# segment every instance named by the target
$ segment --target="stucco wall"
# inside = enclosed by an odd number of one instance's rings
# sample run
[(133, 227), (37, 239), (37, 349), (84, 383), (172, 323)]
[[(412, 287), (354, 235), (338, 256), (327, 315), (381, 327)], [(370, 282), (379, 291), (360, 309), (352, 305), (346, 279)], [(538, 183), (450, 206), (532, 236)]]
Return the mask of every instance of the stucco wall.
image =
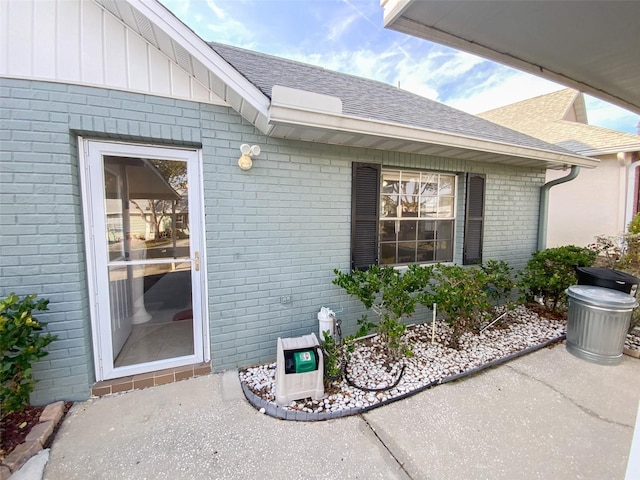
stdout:
[[(36, 293), (51, 300), (50, 311), (40, 316), (60, 338), (50, 346), (50, 354), (36, 366), (35, 375), (40, 382), (32, 400), (36, 404), (58, 399), (86, 399), (94, 379), (77, 153), (77, 135), (158, 144), (202, 146), (203, 152), (203, 177), (211, 354), (215, 371), (274, 359), (277, 336), (296, 336), (317, 330), (316, 312), (325, 305), (341, 313), (346, 333), (352, 332), (362, 307), (331, 284), (334, 268), (349, 269), (351, 178), (351, 162), (377, 162), (389, 167), (420, 168), (460, 173), (471, 171), (487, 174), (484, 258), (504, 260), (521, 269), (536, 247), (538, 191), (544, 180), (544, 171), (472, 163), (463, 161), (265, 138), (230, 108), (112, 90), (42, 82), (2, 79), (0, 85), (2, 104), (2, 132), (0, 172), (0, 295)], [(247, 173), (236, 167), (240, 143), (259, 144), (263, 150)], [(455, 259), (461, 259), (464, 210), (464, 175), (459, 175), (458, 217)]]
[[(594, 243), (597, 235), (613, 236), (624, 232), (626, 227), (624, 223), (626, 170), (618, 161), (615, 155), (600, 156), (600, 164), (594, 169), (582, 168), (575, 180), (555, 186), (550, 190), (547, 244), (548, 248), (571, 244), (585, 246)], [(547, 181), (568, 175), (568, 171), (548, 171)]]

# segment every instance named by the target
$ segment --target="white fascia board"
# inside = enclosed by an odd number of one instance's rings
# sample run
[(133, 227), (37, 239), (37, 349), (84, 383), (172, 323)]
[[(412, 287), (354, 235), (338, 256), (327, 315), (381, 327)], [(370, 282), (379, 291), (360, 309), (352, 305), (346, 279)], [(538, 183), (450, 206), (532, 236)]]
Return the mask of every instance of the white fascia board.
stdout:
[[(229, 64), (219, 55), (202, 39), (189, 28), (155, 0), (126, 0), (132, 7), (136, 9), (183, 47), (190, 54), (201, 62), (229, 88), (238, 93), (244, 100), (250, 104), (263, 116), (267, 119), (270, 101), (257, 87), (250, 82)], [(264, 123), (258, 121), (257, 124)], [(227, 98), (223, 99), (228, 102)]]
[(296, 108), (272, 102), (269, 119), (270, 123), (279, 123), (344, 132), (403, 140), (419, 143), (425, 143), (523, 158), (538, 160), (544, 163), (560, 166), (578, 166), (588, 168), (594, 168), (599, 164), (599, 160), (578, 155), (564, 154), (557, 152), (482, 139), (398, 124), (342, 115), (315, 112)]
[(579, 154), (590, 157), (596, 157), (600, 155), (616, 154), (621, 153), (636, 152), (640, 152), (640, 143), (637, 144), (613, 146), (605, 148), (584, 150), (578, 151)]
[(383, 26), (386, 28), (391, 23), (397, 20), (398, 17), (402, 15), (409, 3), (411, 3), (410, 0), (381, 0), (380, 5), (383, 9)]

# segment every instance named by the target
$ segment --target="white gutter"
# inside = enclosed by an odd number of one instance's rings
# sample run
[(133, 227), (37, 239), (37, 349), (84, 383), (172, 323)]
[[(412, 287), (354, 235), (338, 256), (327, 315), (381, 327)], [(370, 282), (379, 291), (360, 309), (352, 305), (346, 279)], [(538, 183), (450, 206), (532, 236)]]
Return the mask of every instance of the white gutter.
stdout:
[(451, 133), (432, 130), (400, 124), (344, 115), (327, 111), (313, 111), (293, 106), (289, 103), (279, 103), (277, 98), (273, 98), (269, 114), (269, 123), (273, 124), (277, 123), (336, 131), (336, 132), (366, 135), (372, 135), (385, 138), (438, 145), (536, 160), (558, 166), (578, 166), (588, 168), (594, 168), (599, 164), (599, 160), (569, 153), (565, 154), (550, 150), (528, 147)]

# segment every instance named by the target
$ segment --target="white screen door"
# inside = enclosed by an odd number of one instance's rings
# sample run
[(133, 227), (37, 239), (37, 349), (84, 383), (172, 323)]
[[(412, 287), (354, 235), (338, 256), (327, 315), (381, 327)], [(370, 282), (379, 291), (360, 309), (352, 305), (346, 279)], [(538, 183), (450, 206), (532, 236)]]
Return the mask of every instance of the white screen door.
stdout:
[(85, 222), (88, 232), (87, 245), (91, 292), (96, 301), (92, 305), (92, 320), (98, 381), (200, 362), (204, 359), (203, 333), (205, 329), (203, 295), (204, 278), (202, 248), (199, 151), (194, 150), (83, 140), (82, 164)]

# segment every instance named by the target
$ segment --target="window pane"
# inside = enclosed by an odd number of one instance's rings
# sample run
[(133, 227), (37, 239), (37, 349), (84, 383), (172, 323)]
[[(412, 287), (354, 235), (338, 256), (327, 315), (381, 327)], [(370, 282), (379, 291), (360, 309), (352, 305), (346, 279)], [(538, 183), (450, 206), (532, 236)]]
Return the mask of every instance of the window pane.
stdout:
[(415, 262), (416, 254), (415, 255), (416, 243), (414, 242), (398, 242), (398, 263), (411, 263)]
[(397, 208), (398, 206), (398, 195), (382, 195), (381, 202), (381, 217), (390, 217), (394, 218), (398, 216)]
[(398, 240), (409, 241), (415, 241), (417, 237), (416, 236), (417, 232), (416, 231), (416, 223), (418, 222), (412, 221), (400, 221), (399, 224)]
[(439, 240), (449, 240), (453, 238), (453, 221), (437, 221), (437, 233), (436, 238)]
[(455, 178), (453, 176), (449, 176), (441, 175), (440, 178), (439, 188), (438, 195), (453, 195), (453, 191), (454, 183)]
[(402, 205), (401, 217), (418, 217), (419, 201), (419, 197), (414, 195), (408, 196), (410, 195), (402, 195)]
[(418, 231), (417, 236), (418, 240), (435, 240), (435, 221), (418, 221)]
[(394, 220), (389, 221), (388, 219), (384, 221), (380, 222), (380, 242), (391, 241), (396, 241), (396, 231), (395, 227), (396, 221)]
[(453, 240), (447, 240), (445, 241), (436, 241), (436, 261), (444, 262), (445, 261), (453, 261)]
[(400, 172), (382, 172), (382, 193), (387, 194), (396, 194), (400, 193), (399, 183), (400, 181)]
[(380, 243), (380, 264), (385, 265), (393, 264), (397, 263), (396, 252), (396, 242), (392, 243)]
[(453, 201), (453, 197), (440, 197), (439, 199), (438, 214), (438, 218), (449, 218), (453, 217), (453, 208), (454, 204)]
[(420, 210), (420, 217), (436, 217), (437, 213), (438, 198), (434, 196), (428, 196), (426, 197), (421, 197)]
[(438, 174), (424, 174), (423, 172), (421, 179), (422, 183), (421, 194), (424, 195), (438, 195)]
[(434, 261), (434, 242), (417, 242), (417, 255), (416, 262), (430, 262)]

